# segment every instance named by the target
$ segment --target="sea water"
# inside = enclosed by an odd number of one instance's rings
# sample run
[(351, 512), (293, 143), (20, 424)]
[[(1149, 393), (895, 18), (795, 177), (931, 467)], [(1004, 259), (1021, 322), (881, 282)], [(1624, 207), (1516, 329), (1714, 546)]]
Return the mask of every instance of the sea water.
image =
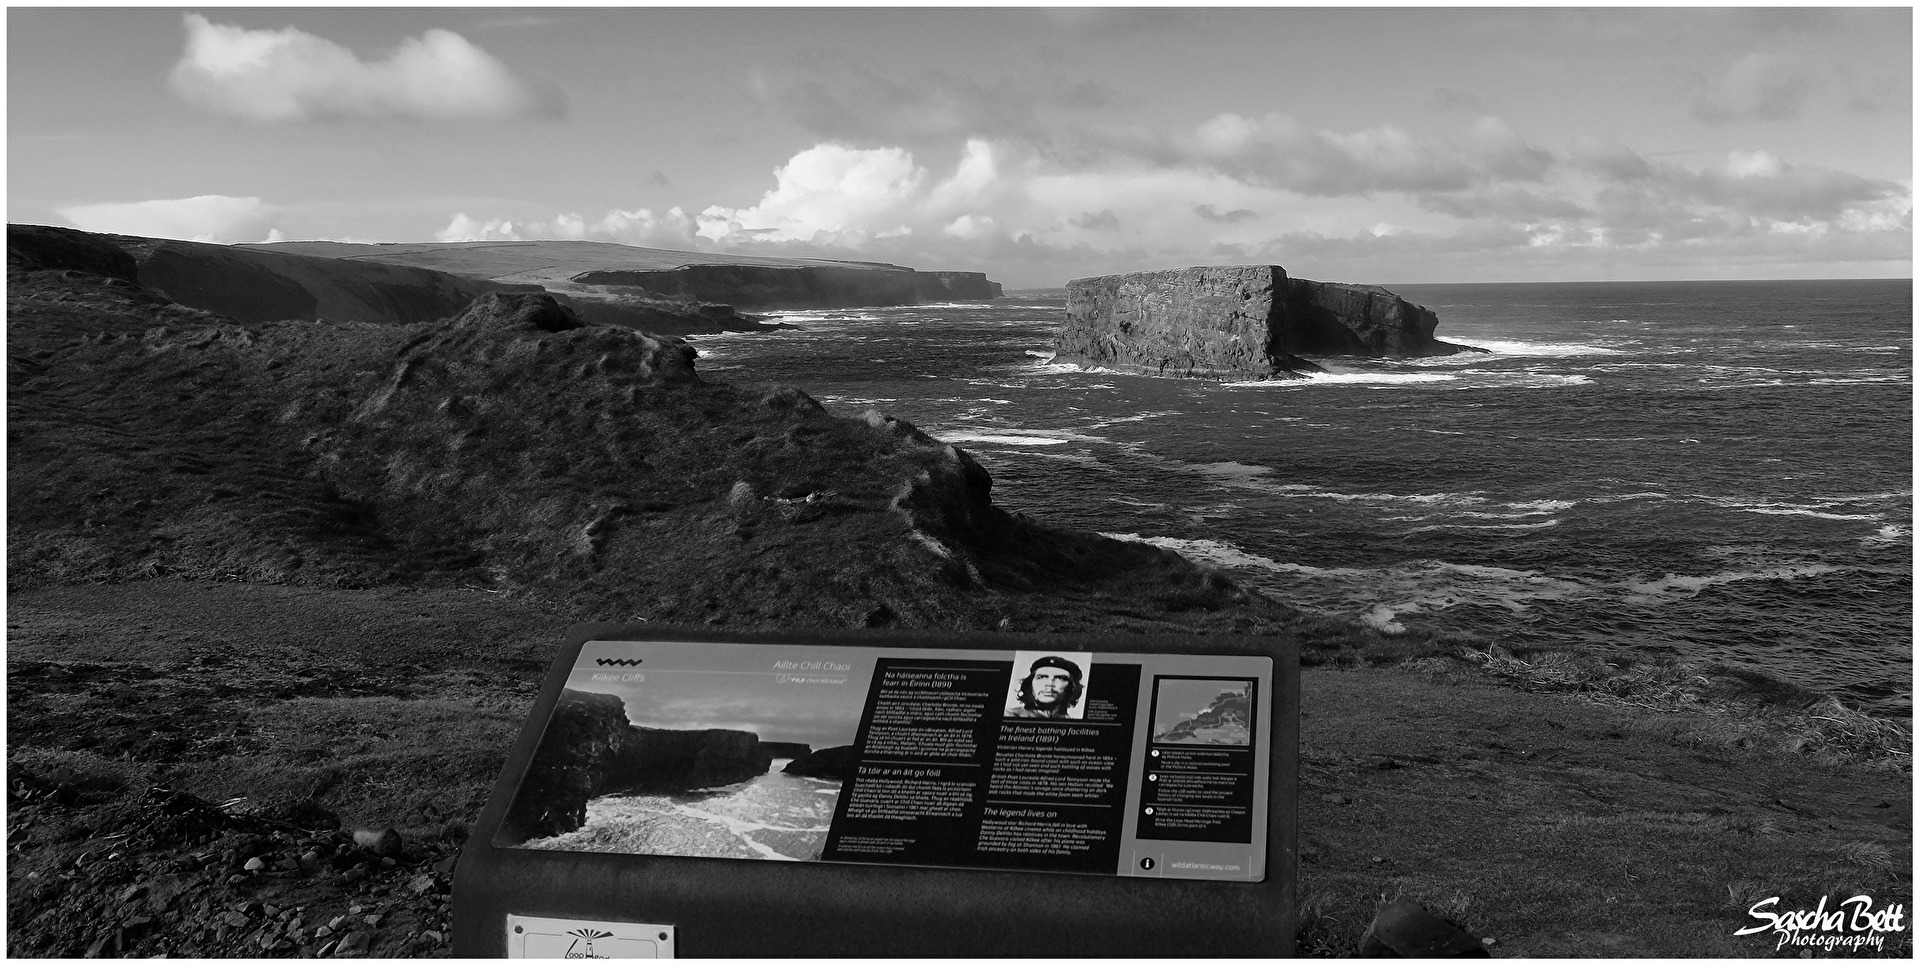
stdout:
[(767, 773), (747, 781), (709, 789), (623, 792), (601, 796), (588, 802), (583, 827), (563, 834), (527, 841), (523, 847), (540, 849), (799, 861), (820, 859), (841, 784), (835, 780), (786, 775), (782, 770), (791, 760), (776, 760)]
[(993, 474), (995, 503), (1051, 523), (1169, 547), (1297, 606), (1384, 630), (1465, 631), (1505, 644), (1577, 645), (1707, 660), (1748, 668), (1894, 713), (1911, 709), (1912, 565), (1912, 307), (1909, 281), (1395, 285), (1396, 293), (1439, 313), (1439, 338), (1491, 351), (1417, 360), (1318, 359), (1329, 371), (1304, 380), (1227, 382), (1155, 378), (1055, 364), (1047, 356), (1065, 307), (1061, 292), (1014, 293), (991, 303), (779, 313), (783, 332), (695, 337), (699, 371), (718, 382), (795, 384), (843, 416), (875, 408), (967, 450)]

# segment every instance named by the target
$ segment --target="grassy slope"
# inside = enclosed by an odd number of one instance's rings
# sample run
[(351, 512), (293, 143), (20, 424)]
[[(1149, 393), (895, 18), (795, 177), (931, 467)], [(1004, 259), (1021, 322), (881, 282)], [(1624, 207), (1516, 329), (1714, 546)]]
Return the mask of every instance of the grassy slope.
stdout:
[[(1834, 741), (1802, 742), (1799, 719), (1754, 738), (1660, 687), (1674, 714), (1622, 710), (1607, 679), (1566, 662), (1483, 659), (1532, 688), (1587, 692), (1589, 700), (1460, 682), (1460, 664), (1420, 657), (1462, 644), (1389, 639), (1297, 615), (1158, 550), (1055, 531), (993, 508), (985, 476), (961, 454), (883, 417), (836, 419), (793, 390), (715, 386), (697, 379), (673, 341), (577, 327), (542, 305), (499, 305), (457, 323), (398, 326), (235, 325), (163, 302), (95, 272), (38, 271), (9, 276), (10, 938), (17, 953), (81, 953), (75, 938), (144, 912), (114, 898), (168, 870), (200, 883), (191, 910), (176, 900), (120, 933), (122, 952), (316, 952), (313, 923), (357, 904), (388, 910), (374, 952), (433, 953), (443, 910), (407, 886), (473, 816), (562, 626), (575, 620), (643, 618), (686, 623), (1282, 633), (1301, 639), (1307, 663), (1422, 666), (1434, 673), (1313, 671), (1306, 676), (1302, 819), (1309, 944), (1348, 950), (1378, 898), (1405, 891), (1522, 953), (1765, 953), (1733, 942), (1745, 891), (1857, 888), (1896, 902), (1911, 859), (1906, 776), (1853, 764)], [(112, 852), (139, 792), (155, 785), (255, 804), (312, 797), (357, 825), (395, 824), (413, 844), (405, 863), (349, 883), (339, 876), (253, 878), (218, 858), (237, 831), (208, 843), (138, 834), (145, 851)], [(265, 897), (272, 906), (311, 906), (303, 927), (207, 927), (206, 916)], [(1373, 768), (1375, 752), (1397, 755), (1407, 768)]]

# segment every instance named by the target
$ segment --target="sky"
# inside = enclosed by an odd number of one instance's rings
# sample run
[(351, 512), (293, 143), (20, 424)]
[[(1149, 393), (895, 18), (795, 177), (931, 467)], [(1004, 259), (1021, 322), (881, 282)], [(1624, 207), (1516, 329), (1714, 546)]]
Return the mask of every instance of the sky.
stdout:
[(983, 271), (1012, 288), (1058, 287), (1074, 277), (1201, 264), (1279, 264), (1298, 277), (1371, 283), (1639, 279), (1912, 277), (1912, 10), (1905, 8), (1223, 8), (132, 8), (12, 7), (8, 13), (8, 221), (207, 241), (585, 239), (664, 248), (887, 261), (922, 269)]

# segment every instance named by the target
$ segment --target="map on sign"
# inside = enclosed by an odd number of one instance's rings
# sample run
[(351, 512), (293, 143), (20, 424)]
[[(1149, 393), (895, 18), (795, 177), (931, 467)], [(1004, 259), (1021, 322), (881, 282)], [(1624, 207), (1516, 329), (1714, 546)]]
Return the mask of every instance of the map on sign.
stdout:
[(1249, 744), (1252, 713), (1249, 681), (1234, 679), (1163, 679), (1158, 682), (1159, 689), (1152, 742), (1158, 743), (1203, 744), (1245, 746)]

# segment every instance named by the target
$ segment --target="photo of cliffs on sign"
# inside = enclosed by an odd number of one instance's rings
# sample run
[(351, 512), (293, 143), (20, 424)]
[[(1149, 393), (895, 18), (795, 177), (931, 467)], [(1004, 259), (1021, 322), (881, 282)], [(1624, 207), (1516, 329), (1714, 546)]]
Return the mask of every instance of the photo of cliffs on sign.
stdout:
[(1153, 743), (1210, 744), (1245, 746), (1250, 743), (1253, 715), (1250, 682), (1161, 678), (1158, 683)]

